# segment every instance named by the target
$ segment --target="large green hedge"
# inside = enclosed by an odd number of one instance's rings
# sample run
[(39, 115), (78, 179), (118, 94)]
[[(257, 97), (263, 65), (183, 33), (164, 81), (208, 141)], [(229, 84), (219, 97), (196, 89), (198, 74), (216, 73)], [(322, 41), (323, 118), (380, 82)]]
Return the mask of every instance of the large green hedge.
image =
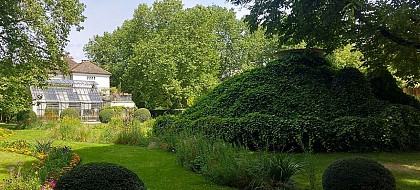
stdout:
[[(311, 148), (317, 151), (372, 151), (416, 149), (420, 143), (420, 113), (418, 109), (419, 102), (407, 101), (392, 101), (397, 98), (378, 98), (378, 83), (372, 84), (358, 69), (348, 68), (337, 70), (322, 58), (316, 56), (291, 54), (260, 68), (237, 75), (217, 86), (207, 95), (200, 99), (197, 103), (177, 117), (165, 116), (156, 120), (155, 131), (159, 134), (166, 130), (177, 131), (187, 128), (191, 130), (204, 131), (210, 137), (222, 138), (230, 142), (245, 145), (252, 149), (268, 148), (278, 150), (295, 150), (300, 151), (304, 148)], [(392, 93), (397, 94), (404, 100), (412, 98), (406, 94)], [(394, 80), (387, 80), (395, 83), (388, 86), (396, 85)], [(394, 91), (401, 90), (393, 88)]]

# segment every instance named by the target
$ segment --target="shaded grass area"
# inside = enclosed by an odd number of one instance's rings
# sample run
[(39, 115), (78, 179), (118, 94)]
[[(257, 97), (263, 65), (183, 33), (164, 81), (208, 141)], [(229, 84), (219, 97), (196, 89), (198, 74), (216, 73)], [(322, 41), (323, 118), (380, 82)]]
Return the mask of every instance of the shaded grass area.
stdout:
[[(61, 141), (54, 141), (54, 146), (69, 146), (78, 153), (82, 159), (82, 163), (97, 162), (110, 162), (120, 164), (135, 172), (145, 183), (149, 189), (231, 189), (231, 188), (219, 186), (206, 180), (200, 175), (190, 172), (178, 165), (174, 154), (159, 150), (152, 150), (142, 147), (108, 144), (84, 143)], [(415, 190), (420, 189), (420, 152), (395, 152), (393, 153), (324, 153), (313, 155), (313, 164), (316, 175), (316, 189), (322, 189), (321, 181), (323, 173), (330, 163), (340, 158), (357, 156), (366, 157), (376, 160), (383, 164), (392, 172), (396, 179), (397, 183), (397, 189), (406, 190)], [(5, 152), (0, 152), (0, 178), (7, 177), (7, 168), (18, 161), (22, 161), (28, 164), (37, 159), (32, 157), (23, 155)], [(24, 139), (31, 143), (35, 143), (36, 140), (47, 139), (46, 132), (41, 130), (16, 130), (14, 136), (6, 138), (9, 140), (15, 140)], [(309, 180), (307, 176), (307, 171), (302, 171), (294, 177), (298, 189), (310, 189)], [(298, 160), (305, 160), (305, 154), (296, 154)]]
[(22, 162), (26, 164), (24, 165), (27, 165), (38, 161), (39, 160), (34, 157), (21, 154), (18, 154), (10, 152), (6, 152), (0, 151), (0, 183), (3, 183), (3, 179), (8, 179), (9, 177), (8, 171), (7, 171), (11, 166), (16, 165), (17, 162)]

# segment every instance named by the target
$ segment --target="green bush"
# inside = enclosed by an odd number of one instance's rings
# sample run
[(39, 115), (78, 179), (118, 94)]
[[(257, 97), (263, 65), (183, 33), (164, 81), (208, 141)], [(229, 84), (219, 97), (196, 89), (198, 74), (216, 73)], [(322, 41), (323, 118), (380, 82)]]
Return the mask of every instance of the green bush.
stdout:
[(23, 129), (34, 123), (36, 123), (38, 120), (36, 113), (32, 110), (21, 110), (23, 111), (19, 111), (16, 118), (17, 120), (18, 125), (17, 126), (18, 128)]
[(95, 190), (99, 189), (108, 190), (120, 189), (139, 190), (145, 190), (146, 188), (144, 184), (138, 176), (133, 172), (122, 166), (116, 164), (110, 163), (98, 162), (100, 163), (90, 163), (82, 165), (76, 167), (71, 171), (62, 176), (60, 180), (57, 183), (55, 189), (59, 190), (70, 189), (74, 189)]
[(73, 108), (67, 108), (63, 110), (60, 115), (60, 118), (68, 117), (73, 118), (79, 118), (79, 111)]
[[(232, 143), (246, 146), (252, 150), (267, 149), (281, 151), (301, 151), (308, 148), (315, 151), (382, 151), (415, 149), (419, 147), (420, 112), (411, 105), (399, 105), (404, 102), (392, 101), (385, 101), (377, 96), (374, 85), (357, 69), (347, 68), (336, 70), (322, 58), (305, 55), (294, 54), (272, 62), (265, 66), (236, 75), (220, 84), (177, 117), (164, 116), (157, 118), (154, 129), (156, 136), (165, 135), (164, 139), (174, 142), (170, 135), (186, 129), (196, 132), (203, 132), (211, 138), (219, 138)], [(393, 117), (392, 112), (397, 113)]]
[(110, 122), (112, 118), (116, 115), (116, 112), (112, 109), (102, 109), (99, 113), (99, 119), (101, 122), (102, 123), (106, 123)]
[(396, 79), (392, 75), (388, 70), (384, 69), (378, 69), (368, 73), (368, 76), (367, 76), (373, 92), (376, 98), (393, 103), (398, 104), (408, 105), (417, 109), (420, 110), (420, 102), (413, 97), (405, 93), (404, 93), (402, 89), (398, 87)]
[(370, 159), (364, 158), (345, 158), (336, 161), (330, 164), (324, 173), (322, 177), (322, 185), (324, 190), (347, 190), (352, 189), (356, 190), (363, 189), (367, 189), (396, 190), (396, 185), (395, 180), (391, 172), (382, 165), (376, 161)]
[(136, 119), (140, 121), (140, 122), (144, 122), (150, 120), (151, 118), (151, 114), (149, 110), (145, 108), (139, 108), (141, 109), (137, 109), (134, 113), (135, 120)]

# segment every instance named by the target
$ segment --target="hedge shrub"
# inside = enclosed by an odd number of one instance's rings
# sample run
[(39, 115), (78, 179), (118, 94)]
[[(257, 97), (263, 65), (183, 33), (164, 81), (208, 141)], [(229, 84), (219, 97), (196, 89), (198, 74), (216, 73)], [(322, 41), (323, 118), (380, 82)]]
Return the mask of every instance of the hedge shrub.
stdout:
[(18, 125), (17, 127), (21, 129), (25, 128), (26, 126), (30, 125), (38, 120), (36, 113), (32, 110), (21, 110), (23, 111), (19, 111), (16, 117)]
[(101, 122), (102, 123), (106, 123), (110, 122), (112, 118), (116, 115), (116, 112), (112, 109), (102, 109), (99, 113), (99, 119)]
[(350, 190), (369, 189), (374, 190), (378, 189), (383, 190), (396, 190), (396, 183), (394, 178), (390, 171), (382, 165), (376, 161), (366, 158), (345, 158), (336, 161), (330, 164), (324, 173), (322, 177), (322, 185), (324, 190)]
[(68, 117), (71, 118), (79, 118), (79, 111), (73, 108), (67, 108), (63, 110), (60, 115), (60, 118)]
[(270, 63), (264, 67), (259, 68), (236, 75), (220, 84), (177, 117), (171, 117), (165, 116), (155, 122), (156, 130), (160, 132), (167, 129), (173, 132), (178, 132), (184, 129), (195, 131), (204, 131), (207, 135), (223, 139), (232, 143), (244, 145), (253, 150), (267, 148), (282, 151), (301, 151), (308, 148), (317, 151), (381, 151), (419, 149), (420, 113), (412, 104), (406, 105), (378, 98), (376, 93), (372, 90), (376, 87), (358, 70), (350, 68), (336, 70), (322, 58), (303, 55), (294, 54)]
[(136, 119), (140, 121), (140, 122), (144, 122), (150, 120), (151, 118), (151, 114), (149, 110), (145, 108), (139, 108), (141, 109), (137, 109), (134, 113), (135, 120)]
[(141, 180), (135, 173), (120, 165), (115, 164), (111, 163), (100, 162), (96, 163), (95, 162), (82, 165), (76, 167), (72, 170), (61, 177), (57, 183), (54, 189), (61, 190), (79, 189), (88, 190), (95, 190), (99, 189), (104, 190), (124, 189), (129, 190), (145, 190), (146, 188), (144, 184)]

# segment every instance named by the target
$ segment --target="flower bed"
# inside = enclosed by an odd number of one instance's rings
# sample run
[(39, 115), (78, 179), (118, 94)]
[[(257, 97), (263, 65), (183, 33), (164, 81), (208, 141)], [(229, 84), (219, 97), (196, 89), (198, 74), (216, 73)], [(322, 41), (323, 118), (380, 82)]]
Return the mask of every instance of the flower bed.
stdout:
[(5, 141), (0, 144), (0, 151), (6, 151), (33, 156), (39, 159), (39, 162), (26, 165), (19, 161), (8, 169), (9, 175), (9, 179), (4, 180), (3, 189), (7, 190), (10, 189), (36, 189), (49, 190), (54, 188), (57, 180), (59, 180), (61, 176), (70, 171), (80, 163), (80, 156), (68, 147), (52, 147), (52, 141), (39, 141), (34, 145), (31, 144), (24, 140), (18, 140), (11, 142)]

